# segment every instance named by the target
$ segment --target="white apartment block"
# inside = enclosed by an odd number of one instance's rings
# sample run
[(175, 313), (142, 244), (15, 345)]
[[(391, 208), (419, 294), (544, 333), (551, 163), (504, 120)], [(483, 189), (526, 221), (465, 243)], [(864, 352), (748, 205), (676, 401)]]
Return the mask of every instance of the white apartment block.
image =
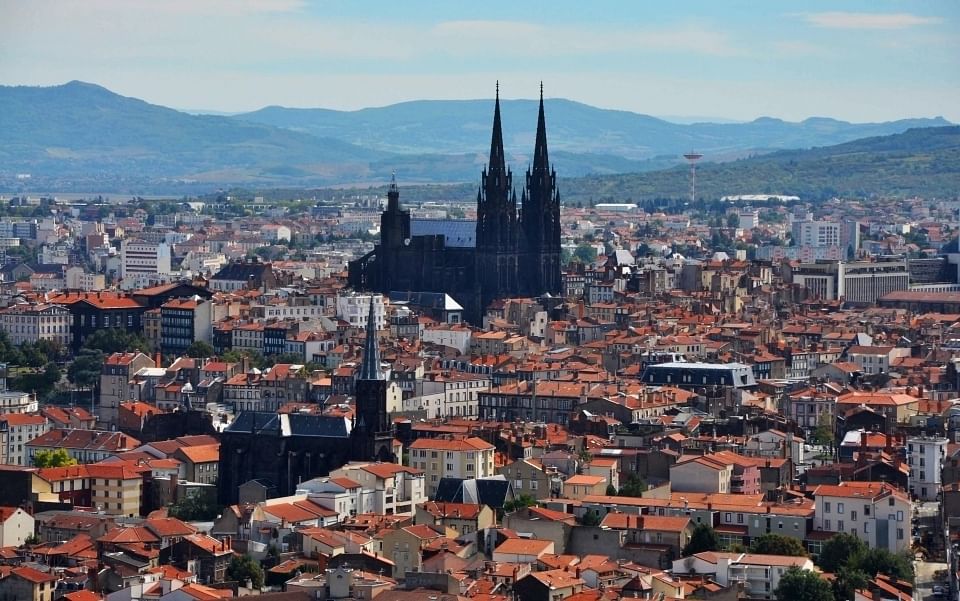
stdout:
[(165, 275), (171, 272), (171, 253), (170, 246), (165, 243), (155, 243), (138, 240), (124, 240), (121, 244), (121, 278), (155, 274)]
[(937, 500), (942, 488), (942, 471), (943, 463), (946, 457), (948, 439), (944, 437), (935, 437), (920, 436), (907, 438), (907, 459), (910, 471), (909, 482), (909, 488), (911, 493), (918, 498), (925, 501)]
[(297, 492), (307, 492), (311, 500), (340, 514), (341, 521), (350, 516), (363, 513), (375, 513), (383, 515), (403, 514), (412, 515), (418, 505), (427, 501), (424, 473), (420, 470), (392, 463), (352, 462), (330, 472), (330, 477), (318, 478), (299, 484)]
[(753, 599), (776, 599), (775, 591), (782, 577), (790, 567), (813, 571), (815, 566), (809, 557), (798, 557), (742, 553), (704, 552), (673, 561), (673, 573), (678, 574), (712, 575), (716, 582), (725, 587), (739, 583), (743, 585), (745, 597)]
[(847, 532), (860, 538), (871, 548), (880, 547), (895, 553), (908, 549), (911, 541), (912, 504), (906, 492), (899, 490), (888, 484), (880, 482), (856, 482), (850, 481), (835, 485), (820, 485), (814, 491), (815, 506), (814, 529), (834, 533)]
[(793, 241), (794, 245), (804, 246), (819, 247), (839, 246), (841, 242), (841, 237), (842, 225), (840, 222), (818, 221), (799, 221), (793, 223), (792, 229)]
[(57, 342), (65, 346), (70, 345), (72, 337), (71, 330), (73, 322), (72, 314), (65, 308), (59, 305), (45, 304), (17, 304), (0, 311), (0, 329), (5, 331), (13, 344), (18, 345), (45, 340)]
[(409, 466), (424, 471), (428, 495), (435, 494), (440, 478), (451, 477), (468, 479), (494, 476), (494, 460), (495, 448), (493, 444), (476, 437), (455, 439), (417, 439), (409, 447)]
[(15, 413), (35, 413), (39, 411), (39, 404), (35, 397), (26, 392), (12, 391), (4, 391), (0, 393), (0, 414)]
[(336, 317), (345, 321), (355, 328), (366, 329), (370, 303), (374, 302), (374, 318), (377, 330), (383, 330), (386, 326), (386, 314), (384, 298), (382, 294), (341, 293), (336, 297)]

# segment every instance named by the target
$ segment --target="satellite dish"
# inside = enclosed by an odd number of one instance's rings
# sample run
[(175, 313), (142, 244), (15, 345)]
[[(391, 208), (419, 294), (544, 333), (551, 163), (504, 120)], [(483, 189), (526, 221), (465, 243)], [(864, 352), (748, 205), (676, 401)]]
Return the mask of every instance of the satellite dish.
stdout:
[(409, 238), (405, 238), (404, 240), (404, 244), (405, 246), (409, 246), (411, 239)]

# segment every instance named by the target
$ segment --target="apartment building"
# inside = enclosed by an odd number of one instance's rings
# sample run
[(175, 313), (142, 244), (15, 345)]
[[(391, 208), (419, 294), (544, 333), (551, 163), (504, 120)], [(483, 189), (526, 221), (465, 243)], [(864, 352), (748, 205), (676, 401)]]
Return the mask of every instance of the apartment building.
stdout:
[(91, 492), (91, 500), (93, 507), (105, 514), (129, 517), (137, 517), (141, 515), (141, 506), (143, 499), (144, 472), (150, 473), (150, 468), (146, 467), (141, 468), (124, 463), (119, 462), (115, 464), (95, 464), (86, 466)]
[(17, 304), (0, 310), (0, 329), (7, 333), (11, 343), (18, 345), (37, 342), (41, 340), (47, 340), (59, 343), (66, 348), (71, 342), (73, 318), (70, 312), (62, 306), (51, 304)]
[(50, 421), (42, 415), (13, 413), (0, 415), (0, 464), (27, 466), (24, 444), (47, 432), (51, 429)]
[(191, 298), (172, 299), (163, 304), (160, 309), (160, 338), (162, 353), (172, 355), (182, 355), (194, 341), (210, 342), (212, 335), (212, 301), (202, 299), (198, 295)]
[(101, 372), (99, 393), (100, 392), (99, 422), (106, 424), (112, 424), (117, 421), (119, 404), (133, 398), (129, 384), (134, 375), (142, 369), (158, 367), (152, 358), (139, 352), (131, 353), (114, 353), (105, 360)]
[(336, 302), (336, 317), (346, 322), (353, 328), (366, 329), (370, 305), (371, 301), (374, 306), (374, 318), (377, 332), (386, 328), (386, 310), (383, 294), (377, 294), (345, 292), (337, 295)]
[(917, 436), (907, 438), (907, 461), (910, 469), (909, 482), (909, 487), (911, 494), (924, 501), (933, 501), (938, 499), (942, 488), (942, 468), (946, 458), (948, 439), (944, 437)]
[(491, 381), (489, 375), (468, 373), (453, 371), (446, 371), (415, 382), (414, 396), (404, 402), (404, 406), (414, 410), (425, 410), (429, 418), (460, 417), (476, 417), (479, 413), (479, 394), (489, 389)]
[(348, 479), (361, 486), (355, 509), (356, 513), (373, 513), (385, 515), (402, 514), (412, 514), (417, 505), (427, 500), (424, 472), (419, 469), (391, 463), (363, 462), (351, 462), (330, 472), (332, 478)]
[(0, 413), (6, 414), (11, 413), (36, 413), (39, 409), (39, 405), (37, 400), (34, 396), (27, 392), (13, 391), (2, 391), (0, 394)]
[(163, 242), (155, 243), (142, 240), (129, 239), (121, 241), (121, 270), (120, 277), (123, 279), (154, 275), (167, 275), (171, 273), (171, 250), (169, 245)]
[(433, 439), (419, 438), (410, 445), (409, 459), (410, 466), (422, 470), (426, 478), (427, 494), (432, 497), (441, 479), (447, 477), (468, 479), (494, 476), (494, 460), (495, 448), (493, 444), (475, 437), (451, 439), (441, 438)]
[(135, 449), (141, 443), (136, 439), (123, 433), (98, 430), (66, 429), (56, 429), (47, 432), (25, 443), (24, 460), (25, 464), (32, 464), (35, 455), (38, 451), (45, 450), (50, 451), (60, 449), (65, 449), (69, 455), (79, 463), (95, 463)]
[(907, 347), (883, 346), (852, 346), (847, 351), (849, 361), (855, 364), (861, 372), (867, 375), (886, 373), (890, 371), (892, 363), (897, 359), (910, 357), (911, 349)]
[(907, 493), (882, 482), (862, 482), (848, 481), (837, 485), (820, 485), (814, 491), (815, 510), (814, 529), (826, 532), (847, 532), (861, 538), (870, 548), (881, 547), (895, 553), (908, 549), (910, 545), (910, 529), (912, 514), (912, 504)]
[(776, 599), (774, 592), (779, 585), (780, 580), (787, 570), (794, 567), (804, 570), (814, 570), (814, 565), (810, 557), (799, 557), (742, 553), (704, 552), (673, 561), (673, 572), (677, 574), (693, 574), (711, 576), (719, 584), (724, 587), (740, 583), (744, 586), (743, 595), (751, 599)]

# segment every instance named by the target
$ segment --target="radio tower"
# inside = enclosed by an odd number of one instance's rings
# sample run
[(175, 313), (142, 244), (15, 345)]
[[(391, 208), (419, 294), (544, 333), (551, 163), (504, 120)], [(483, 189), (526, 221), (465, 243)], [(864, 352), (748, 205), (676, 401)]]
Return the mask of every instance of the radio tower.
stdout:
[(690, 152), (683, 155), (690, 165), (691, 170), (690, 199), (691, 204), (695, 202), (696, 198), (696, 163), (702, 158), (703, 154), (693, 151)]

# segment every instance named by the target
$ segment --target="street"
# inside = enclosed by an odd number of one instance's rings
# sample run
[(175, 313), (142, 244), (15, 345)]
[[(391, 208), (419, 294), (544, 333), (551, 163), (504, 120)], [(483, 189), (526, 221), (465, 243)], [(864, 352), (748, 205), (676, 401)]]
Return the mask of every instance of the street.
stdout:
[(935, 597), (932, 590), (934, 585), (938, 584), (946, 586), (945, 582), (936, 580), (935, 575), (936, 572), (946, 570), (948, 564), (940, 562), (933, 562), (917, 561), (914, 563), (916, 575), (916, 581), (914, 593), (914, 597), (915, 601), (944, 601), (947, 597)]

